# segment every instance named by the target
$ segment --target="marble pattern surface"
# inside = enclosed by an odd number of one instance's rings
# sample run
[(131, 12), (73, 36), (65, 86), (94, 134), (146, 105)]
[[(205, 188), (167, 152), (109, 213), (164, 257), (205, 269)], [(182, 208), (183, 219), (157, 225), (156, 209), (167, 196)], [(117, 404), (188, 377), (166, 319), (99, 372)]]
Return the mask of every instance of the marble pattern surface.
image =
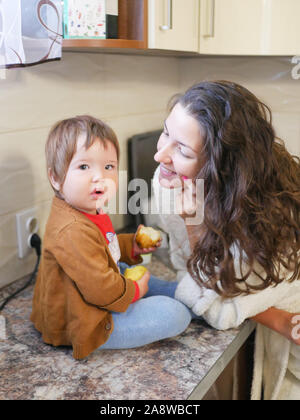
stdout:
[[(71, 347), (53, 347), (44, 343), (41, 339), (40, 333), (35, 330), (29, 319), (33, 289), (31, 285), (8, 303), (3, 312), (6, 321), (5, 336), (0, 334), (0, 400), (124, 400), (186, 400), (195, 388), (238, 335), (240, 330), (216, 331), (201, 320), (194, 320), (182, 335), (145, 346), (141, 348), (126, 350), (97, 350), (81, 361), (73, 359)], [(151, 273), (167, 280), (174, 279), (175, 273), (154, 256), (149, 266)], [(25, 283), (26, 278), (0, 290), (0, 302), (14, 291)]]

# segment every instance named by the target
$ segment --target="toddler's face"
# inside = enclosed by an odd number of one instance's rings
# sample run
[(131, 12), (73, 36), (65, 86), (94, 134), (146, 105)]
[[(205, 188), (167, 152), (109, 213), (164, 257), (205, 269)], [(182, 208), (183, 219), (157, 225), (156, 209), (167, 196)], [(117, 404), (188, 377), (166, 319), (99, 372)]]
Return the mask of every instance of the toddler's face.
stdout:
[(96, 214), (96, 208), (106, 205), (109, 200), (116, 195), (118, 187), (118, 162), (116, 149), (110, 141), (106, 141), (105, 146), (100, 140), (96, 139), (92, 145), (86, 150), (84, 145), (85, 141), (84, 137), (80, 136), (77, 142), (77, 149), (70, 163), (63, 186), (60, 191), (65, 201), (77, 209), (92, 214)]

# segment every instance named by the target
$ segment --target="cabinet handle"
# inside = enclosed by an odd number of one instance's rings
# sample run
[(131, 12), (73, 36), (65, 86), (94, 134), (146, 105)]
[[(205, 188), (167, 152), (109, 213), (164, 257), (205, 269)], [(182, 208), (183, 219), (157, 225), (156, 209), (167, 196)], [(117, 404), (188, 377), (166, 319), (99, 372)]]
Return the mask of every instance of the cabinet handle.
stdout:
[(160, 29), (164, 31), (168, 30), (172, 30), (173, 28), (173, 0), (167, 0), (168, 18), (167, 25), (160, 25)]
[(204, 34), (203, 33), (203, 37), (214, 37), (215, 23), (215, 0), (206, 0), (206, 17), (205, 15), (206, 23), (206, 30)]

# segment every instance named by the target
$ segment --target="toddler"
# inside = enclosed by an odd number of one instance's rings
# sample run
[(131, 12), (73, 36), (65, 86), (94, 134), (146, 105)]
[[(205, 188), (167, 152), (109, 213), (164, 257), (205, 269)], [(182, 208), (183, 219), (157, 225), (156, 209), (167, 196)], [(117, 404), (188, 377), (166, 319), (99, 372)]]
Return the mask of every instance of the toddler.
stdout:
[(127, 266), (141, 262), (140, 254), (153, 252), (156, 248), (142, 249), (137, 245), (134, 234), (115, 234), (110, 218), (102, 209), (117, 192), (118, 178), (119, 145), (115, 134), (111, 128), (98, 119), (88, 116), (81, 116), (60, 121), (51, 129), (46, 145), (46, 158), (48, 177), (55, 194), (45, 232), (41, 260), (34, 292), (31, 320), (42, 335), (44, 341), (55, 346), (72, 345), (74, 358), (79, 359), (86, 357), (96, 349), (116, 349), (137, 347), (182, 333), (190, 323), (191, 317), (189, 309), (183, 304), (173, 298), (177, 283), (164, 281), (151, 276), (148, 270), (137, 283), (125, 278), (122, 274)]

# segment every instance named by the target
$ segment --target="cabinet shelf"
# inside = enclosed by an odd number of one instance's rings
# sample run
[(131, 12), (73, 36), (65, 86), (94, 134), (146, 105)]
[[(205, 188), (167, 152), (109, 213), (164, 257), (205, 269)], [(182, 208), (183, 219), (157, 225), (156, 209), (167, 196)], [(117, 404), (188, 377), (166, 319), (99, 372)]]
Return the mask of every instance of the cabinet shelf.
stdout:
[(94, 49), (101, 48), (120, 48), (139, 49), (143, 49), (147, 48), (144, 41), (137, 40), (117, 39), (63, 39), (63, 48), (69, 49), (86, 48), (90, 48)]
[(100, 48), (115, 49), (148, 49), (148, 0), (119, 0), (119, 15), (118, 19), (119, 35), (119, 39), (63, 39), (63, 48), (70, 50), (85, 49), (96, 49)]

